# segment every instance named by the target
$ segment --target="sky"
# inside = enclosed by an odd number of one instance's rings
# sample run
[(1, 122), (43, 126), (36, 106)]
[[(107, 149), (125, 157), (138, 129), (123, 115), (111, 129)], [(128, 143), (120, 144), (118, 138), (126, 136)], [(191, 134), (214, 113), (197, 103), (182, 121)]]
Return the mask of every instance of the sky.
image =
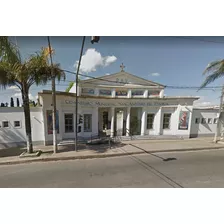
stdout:
[[(125, 64), (125, 71), (134, 75), (166, 85), (179, 86), (200, 86), (205, 78), (202, 74), (206, 66), (212, 61), (224, 58), (224, 37), (101, 37), (99, 43), (95, 44), (91, 44), (90, 37), (86, 37), (86, 40), (83, 54), (81, 68), (81, 73), (96, 77), (119, 72), (121, 63)], [(60, 63), (62, 69), (68, 70), (76, 72), (76, 68), (79, 57), (82, 40), (82, 37), (51, 37), (52, 48), (56, 51), (52, 61)], [(205, 106), (218, 105), (220, 97), (220, 90), (201, 90), (201, 91), (181, 89), (165, 89), (165, 96), (200, 96), (200, 100), (195, 104)], [(40, 50), (41, 47), (47, 47), (47, 37), (11, 37), (11, 39), (17, 43), (24, 59), (30, 55)], [(18, 89), (10, 86), (7, 90), (1, 90), (0, 98), (0, 102), (10, 102), (10, 97), (19, 97), (21, 100), (21, 95)], [(56, 89), (59, 91), (65, 91), (70, 81), (75, 81), (75, 75), (66, 74), (66, 81), (58, 83)], [(51, 89), (50, 83), (45, 86), (32, 86), (30, 93), (30, 98), (34, 101), (39, 91), (45, 89)], [(224, 80), (221, 78), (210, 85), (213, 86), (219, 86), (223, 84)]]

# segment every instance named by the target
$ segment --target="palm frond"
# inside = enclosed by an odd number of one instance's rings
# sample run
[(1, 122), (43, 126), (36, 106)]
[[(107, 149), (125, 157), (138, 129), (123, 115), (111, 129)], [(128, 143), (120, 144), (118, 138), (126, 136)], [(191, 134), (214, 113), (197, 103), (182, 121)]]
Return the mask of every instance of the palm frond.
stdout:
[(203, 75), (205, 75), (217, 70), (221, 68), (219, 67), (224, 67), (224, 60), (216, 60), (216, 61), (209, 63), (205, 69), (203, 73)]
[[(59, 81), (63, 79), (65, 80), (65, 73), (60, 68), (60, 64), (53, 64), (53, 68), (49, 63), (48, 58), (48, 53), (46, 49), (47, 48), (42, 48), (42, 50), (34, 55), (31, 55), (29, 59), (26, 62), (26, 68), (29, 73), (29, 85), (31, 85), (34, 83), (36, 83), (38, 85), (44, 85), (49, 81), (52, 79), (52, 73), (58, 80)], [(51, 74), (51, 70), (52, 68), (52, 72)]]
[(17, 46), (10, 41), (8, 37), (2, 37), (4, 36), (0, 37), (0, 57), (1, 61), (8, 61), (12, 63), (21, 63), (21, 57), (20, 52)]
[(205, 80), (200, 87), (199, 90), (203, 89), (205, 87), (216, 80), (216, 79), (220, 78), (224, 76), (224, 73), (222, 69), (219, 69), (215, 71), (211, 74), (207, 76)]

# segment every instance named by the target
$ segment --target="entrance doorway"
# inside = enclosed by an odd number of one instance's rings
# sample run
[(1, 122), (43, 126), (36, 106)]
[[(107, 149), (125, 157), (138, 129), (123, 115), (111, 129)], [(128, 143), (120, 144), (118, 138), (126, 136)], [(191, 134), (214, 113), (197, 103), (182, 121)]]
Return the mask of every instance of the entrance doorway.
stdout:
[(106, 135), (106, 130), (110, 130), (111, 122), (111, 115), (110, 108), (99, 108), (98, 113), (98, 129), (99, 135), (103, 136)]
[(126, 122), (127, 112), (126, 108), (116, 108), (115, 111), (115, 125), (114, 123), (115, 131), (115, 136), (125, 136), (126, 134)]
[(140, 135), (141, 133), (141, 120), (142, 108), (131, 108), (130, 117), (130, 131), (131, 135)]

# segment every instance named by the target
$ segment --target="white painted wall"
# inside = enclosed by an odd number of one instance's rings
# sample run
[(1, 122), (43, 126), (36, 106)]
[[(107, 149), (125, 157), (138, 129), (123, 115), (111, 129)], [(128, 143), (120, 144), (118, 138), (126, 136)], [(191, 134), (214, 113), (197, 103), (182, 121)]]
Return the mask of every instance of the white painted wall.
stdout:
[[(0, 133), (0, 148), (11, 147), (15, 147), (18, 145), (17, 144), (26, 142), (25, 126), (25, 122), (23, 108), (21, 107), (6, 107), (2, 108), (1, 106), (0, 111), (0, 126), (1, 124)], [(42, 108), (36, 108), (31, 108), (31, 119), (32, 135), (33, 143), (36, 144), (43, 144), (44, 140), (44, 132), (43, 123)], [(3, 128), (2, 123), (2, 121), (9, 121), (9, 128)], [(14, 121), (20, 121), (21, 123), (21, 127), (14, 127)]]
[[(175, 132), (177, 132), (176, 123), (177, 115), (176, 110), (177, 112), (176, 108), (162, 108), (161, 113), (161, 134), (164, 135), (174, 135), (178, 134)], [(163, 120), (164, 114), (166, 114), (167, 113), (171, 113), (170, 128), (171, 129), (163, 129)]]
[[(170, 108), (162, 107), (163, 108), (157, 107), (151, 107), (153, 108), (148, 107), (147, 110), (147, 114), (149, 113), (153, 113), (155, 114), (154, 123), (154, 128), (151, 130), (146, 129), (145, 135), (175, 135), (188, 137), (190, 134), (191, 121), (192, 113), (192, 106), (182, 106), (178, 105), (180, 106)], [(189, 126), (188, 130), (179, 130), (178, 128), (179, 114), (181, 110), (184, 111), (188, 111), (190, 112), (189, 119)], [(163, 129), (163, 117), (165, 113), (171, 113), (170, 129)], [(147, 122), (147, 117), (146, 120)]]
[[(57, 109), (59, 112), (59, 133), (57, 136), (57, 141), (59, 142), (64, 139), (75, 139), (75, 104), (66, 104), (65, 102), (66, 100), (75, 101), (75, 97), (62, 95), (58, 95), (56, 96), (57, 104)], [(89, 137), (92, 135), (98, 134), (98, 108), (96, 107), (83, 107), (79, 106), (78, 109), (78, 114), (82, 115), (84, 120), (84, 114), (92, 114), (92, 132), (84, 132), (84, 128), (83, 124), (84, 123), (80, 124), (81, 128), (81, 132), (77, 134), (80, 137)], [(52, 99), (51, 94), (44, 94), (43, 97), (41, 95), (41, 99), (43, 103), (43, 110), (45, 126), (44, 128), (45, 130), (45, 134), (46, 144), (51, 144), (53, 140), (53, 136), (52, 134), (48, 134), (47, 129), (47, 120), (46, 111), (48, 110), (52, 110), (52, 106), (51, 105)], [(67, 113), (72, 113), (74, 118), (74, 132), (70, 133), (65, 133), (65, 129), (64, 116)]]
[[(214, 118), (217, 118), (218, 110), (216, 109), (206, 109), (208, 110), (202, 109), (193, 109), (193, 114), (192, 118), (191, 131), (190, 135), (193, 137), (196, 137), (201, 135), (203, 136), (210, 135), (214, 135), (216, 128), (216, 124), (214, 124)], [(195, 120), (196, 118), (200, 118), (200, 123), (198, 124), (195, 123)], [(206, 123), (204, 124), (201, 123), (201, 120), (202, 118), (206, 118)], [(212, 124), (208, 124), (208, 118), (212, 118)]]
[[(161, 108), (157, 107), (153, 107), (151, 108), (147, 108), (146, 119), (146, 128), (145, 135), (159, 135), (159, 129), (158, 125), (160, 122), (160, 116), (159, 109)], [(153, 129), (147, 129), (147, 114), (155, 114), (154, 120)]]

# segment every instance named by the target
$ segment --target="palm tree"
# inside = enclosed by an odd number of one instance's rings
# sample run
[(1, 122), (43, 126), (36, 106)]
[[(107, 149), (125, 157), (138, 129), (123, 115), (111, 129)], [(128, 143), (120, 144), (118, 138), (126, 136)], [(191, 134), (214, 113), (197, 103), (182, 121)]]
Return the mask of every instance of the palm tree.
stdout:
[[(30, 110), (30, 106), (29, 93), (30, 87), (34, 84), (38, 85), (42, 85), (47, 84), (47, 82), (51, 80), (53, 73), (59, 82), (62, 78), (65, 79), (65, 73), (60, 68), (60, 64), (53, 64), (52, 68), (51, 66), (48, 60), (49, 53), (50, 53), (48, 48), (42, 48), (40, 52), (30, 56), (30, 57), (23, 61), (21, 60), (20, 52), (16, 46), (6, 37), (0, 37), (0, 85), (3, 89), (9, 86), (14, 85), (18, 87), (21, 91), (24, 110), (25, 122), (25, 126), (27, 145), (27, 153), (33, 153), (32, 134), (31, 127)], [(51, 74), (51, 69), (53, 70)]]
[(69, 92), (73, 86), (75, 82), (73, 81), (72, 81), (68, 84), (70, 85), (66, 88), (65, 92)]
[[(203, 75), (207, 75), (206, 79), (205, 80), (200, 87), (200, 89), (202, 89), (206, 87), (208, 85), (213, 82), (217, 79), (223, 77), (224, 77), (224, 59), (220, 60), (219, 60), (209, 63), (205, 70), (204, 69)], [(217, 143), (217, 138), (219, 131), (220, 125), (220, 121), (221, 113), (223, 108), (222, 107), (223, 99), (223, 95), (224, 93), (222, 88), (222, 92), (220, 102), (219, 115), (217, 124), (216, 129), (214, 140), (215, 143)]]
[(224, 59), (220, 60), (219, 60), (209, 63), (205, 70), (204, 69), (203, 75), (207, 75), (206, 79), (205, 80), (200, 87), (200, 89), (202, 89), (219, 78), (224, 77)]

